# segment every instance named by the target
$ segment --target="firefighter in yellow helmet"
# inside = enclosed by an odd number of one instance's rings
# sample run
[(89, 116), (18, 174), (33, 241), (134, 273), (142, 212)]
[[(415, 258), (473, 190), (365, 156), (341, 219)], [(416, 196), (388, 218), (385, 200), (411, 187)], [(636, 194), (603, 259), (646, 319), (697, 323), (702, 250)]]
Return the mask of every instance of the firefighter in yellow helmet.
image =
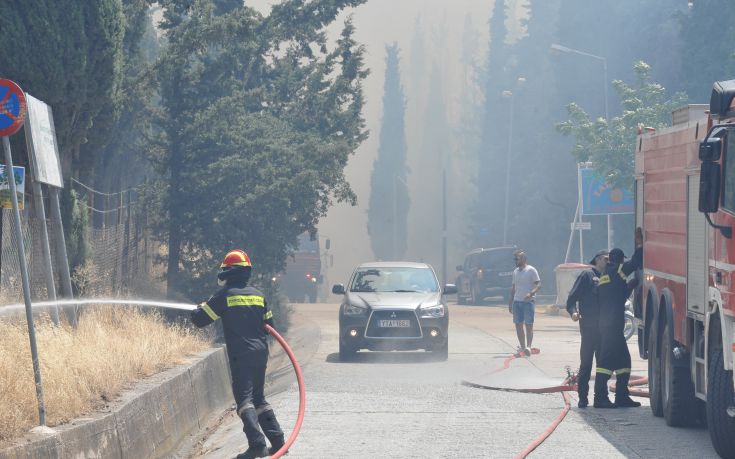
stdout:
[[(284, 435), (273, 411), (264, 396), (264, 386), (268, 354), (268, 344), (264, 324), (272, 325), (272, 313), (268, 308), (263, 294), (255, 288), (248, 286), (252, 268), (248, 255), (243, 250), (233, 250), (226, 255), (218, 273), (218, 283), (222, 288), (192, 313), (191, 320), (198, 327), (206, 326), (221, 318), (232, 377), (232, 386), (238, 414), (242, 420), (249, 447), (237, 459), (245, 459), (265, 457), (278, 451), (284, 445)], [(265, 436), (271, 444), (270, 451), (266, 445)]]

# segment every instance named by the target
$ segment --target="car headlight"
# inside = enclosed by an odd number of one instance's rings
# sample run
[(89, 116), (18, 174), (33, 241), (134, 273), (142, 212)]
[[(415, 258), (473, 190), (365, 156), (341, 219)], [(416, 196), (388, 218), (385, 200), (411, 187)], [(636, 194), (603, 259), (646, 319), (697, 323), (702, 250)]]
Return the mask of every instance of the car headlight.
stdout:
[(440, 303), (438, 304), (432, 304), (419, 307), (419, 313), (421, 318), (437, 318), (444, 317), (445, 313), (445, 306)]
[(344, 315), (349, 316), (358, 316), (363, 315), (367, 313), (367, 308), (365, 307), (360, 306), (349, 303), (345, 305), (344, 310)]

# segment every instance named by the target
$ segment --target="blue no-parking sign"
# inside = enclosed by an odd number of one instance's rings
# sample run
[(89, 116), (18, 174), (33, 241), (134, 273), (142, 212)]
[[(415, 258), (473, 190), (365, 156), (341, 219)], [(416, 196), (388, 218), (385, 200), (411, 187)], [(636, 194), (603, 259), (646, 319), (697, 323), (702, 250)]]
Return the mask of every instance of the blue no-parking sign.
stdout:
[(20, 87), (12, 81), (5, 79), (0, 79), (0, 137), (10, 136), (18, 131), (22, 126), (25, 120), (26, 114), (26, 103), (24, 94)]

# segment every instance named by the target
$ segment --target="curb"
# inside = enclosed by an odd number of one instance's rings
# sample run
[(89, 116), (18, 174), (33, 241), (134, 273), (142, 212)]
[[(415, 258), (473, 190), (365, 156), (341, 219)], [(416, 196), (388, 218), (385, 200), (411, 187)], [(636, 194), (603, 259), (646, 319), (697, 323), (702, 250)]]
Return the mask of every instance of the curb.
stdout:
[(205, 426), (213, 414), (221, 412), (228, 407), (232, 400), (227, 359), (224, 347), (197, 354), (199, 360), (170, 369), (135, 384), (133, 390), (126, 391), (109, 412), (93, 414), (91, 418), (82, 418), (54, 428), (56, 432), (52, 435), (30, 434), (20, 440), (25, 442), (0, 451), (0, 459), (19, 459), (85, 457), (106, 458), (156, 458), (167, 457), (180, 446), (182, 440)]

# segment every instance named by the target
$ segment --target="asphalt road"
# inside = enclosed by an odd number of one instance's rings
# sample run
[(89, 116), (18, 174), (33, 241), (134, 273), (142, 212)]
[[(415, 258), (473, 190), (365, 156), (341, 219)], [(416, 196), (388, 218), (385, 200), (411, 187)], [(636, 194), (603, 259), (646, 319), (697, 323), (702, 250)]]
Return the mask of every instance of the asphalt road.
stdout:
[[(301, 433), (288, 457), (297, 458), (497, 458), (515, 457), (557, 417), (564, 406), (562, 394), (532, 394), (478, 389), (461, 385), (462, 380), (503, 387), (535, 386), (543, 387), (560, 383), (564, 378), (566, 364), (576, 368), (579, 338), (576, 326), (567, 317), (538, 314), (534, 345), (542, 350), (539, 355), (511, 361), (509, 369), (495, 372), (515, 349), (515, 335), (507, 309), (500, 307), (450, 306), (450, 354), (447, 362), (435, 362), (426, 353), (359, 353), (355, 362), (339, 363), (337, 352), (337, 304), (305, 304), (295, 306), (293, 333), (296, 338), (296, 352), (304, 368), (307, 388), (307, 414)], [(657, 458), (716, 457), (705, 428), (678, 429), (667, 427), (663, 419), (653, 417), (649, 408), (606, 410), (578, 409), (573, 398), (573, 407), (559, 427), (530, 457), (589, 458)], [(193, 458), (231, 459), (247, 447), (241, 423), (230, 411), (214, 428)], [(269, 398), (286, 432), (294, 425), (298, 405), (296, 384), (293, 379), (285, 378)], [(635, 374), (645, 374), (645, 362), (637, 358), (634, 338), (630, 344)]]

